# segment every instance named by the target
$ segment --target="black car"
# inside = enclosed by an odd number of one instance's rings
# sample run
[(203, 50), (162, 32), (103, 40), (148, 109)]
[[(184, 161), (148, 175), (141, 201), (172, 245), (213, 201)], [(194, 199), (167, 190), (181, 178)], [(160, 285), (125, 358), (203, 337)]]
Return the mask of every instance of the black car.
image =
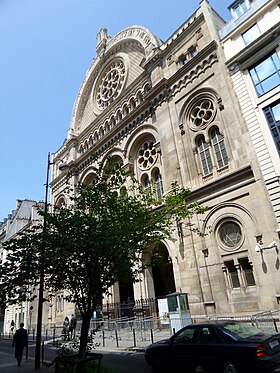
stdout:
[(264, 373), (272, 373), (280, 372), (280, 333), (267, 334), (247, 323), (230, 320), (228, 321), (218, 321), (194, 324), (189, 325), (181, 329), (170, 338), (152, 344), (145, 349), (145, 358), (147, 363), (153, 367), (154, 372), (161, 373), (166, 371), (171, 372), (183, 371), (190, 373), (216, 373), (220, 372), (227, 373), (255, 373), (259, 372)]

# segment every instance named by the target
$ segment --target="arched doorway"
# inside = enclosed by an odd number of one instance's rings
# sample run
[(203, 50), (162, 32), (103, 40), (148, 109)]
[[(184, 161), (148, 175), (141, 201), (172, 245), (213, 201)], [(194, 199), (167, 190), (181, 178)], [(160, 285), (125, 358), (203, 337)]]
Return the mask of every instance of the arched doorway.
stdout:
[[(167, 249), (163, 243), (160, 247), (158, 252), (153, 252), (151, 256), (152, 272), (154, 286), (155, 296), (156, 298), (160, 297), (164, 297), (168, 294), (176, 291), (175, 284), (173, 269), (172, 261), (170, 257)], [(159, 256), (158, 254), (159, 251)]]

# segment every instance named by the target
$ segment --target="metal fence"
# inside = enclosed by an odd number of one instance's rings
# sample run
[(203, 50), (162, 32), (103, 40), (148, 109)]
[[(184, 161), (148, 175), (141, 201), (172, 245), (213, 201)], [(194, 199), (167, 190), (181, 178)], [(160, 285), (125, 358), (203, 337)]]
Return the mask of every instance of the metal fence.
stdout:
[[(155, 317), (138, 318), (134, 317), (121, 317), (123, 318), (109, 319), (92, 320), (90, 324), (89, 339), (97, 345), (104, 347), (108, 345), (118, 347), (134, 347), (146, 345), (171, 336), (175, 332), (172, 329), (171, 324), (161, 318)], [(195, 323), (207, 320), (230, 320), (232, 319), (246, 322), (256, 326), (260, 329), (266, 331), (278, 332), (280, 324), (280, 310), (275, 311), (268, 311), (252, 315), (244, 316), (222, 316), (214, 315), (210, 316), (192, 317), (190, 322)], [(65, 337), (62, 326), (53, 324), (44, 324), (42, 330), (42, 341), (52, 340), (54, 344)], [(82, 320), (78, 320), (76, 329), (72, 336), (80, 337)], [(29, 340), (36, 339), (35, 330), (29, 330)]]
[(103, 319), (112, 319), (131, 318), (135, 318), (133, 317), (139, 318), (156, 317), (158, 314), (158, 305), (157, 298), (144, 298), (140, 297), (142, 298), (136, 300), (124, 302), (109, 303), (109, 302), (100, 306), (100, 312), (102, 315)]

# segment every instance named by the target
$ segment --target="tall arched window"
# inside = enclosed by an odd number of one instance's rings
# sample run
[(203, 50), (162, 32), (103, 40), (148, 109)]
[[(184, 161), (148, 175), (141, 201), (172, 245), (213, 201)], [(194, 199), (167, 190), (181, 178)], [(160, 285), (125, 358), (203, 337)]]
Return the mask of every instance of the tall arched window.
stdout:
[(219, 169), (227, 165), (228, 163), (228, 158), (224, 142), (224, 138), (217, 127), (215, 129), (211, 131), (210, 135), (212, 147), (214, 152), (217, 164), (217, 168)]
[(163, 193), (163, 188), (162, 177), (160, 172), (157, 168), (154, 174), (155, 192), (155, 196), (157, 200), (158, 200), (162, 199)]
[(147, 174), (144, 174), (142, 178), (142, 185), (145, 190), (146, 190), (148, 189), (150, 185), (150, 181), (149, 178)]
[(198, 150), (201, 162), (203, 172), (204, 176), (208, 175), (212, 173), (213, 165), (210, 152), (209, 145), (205, 140), (206, 139), (202, 136), (198, 138), (197, 143)]

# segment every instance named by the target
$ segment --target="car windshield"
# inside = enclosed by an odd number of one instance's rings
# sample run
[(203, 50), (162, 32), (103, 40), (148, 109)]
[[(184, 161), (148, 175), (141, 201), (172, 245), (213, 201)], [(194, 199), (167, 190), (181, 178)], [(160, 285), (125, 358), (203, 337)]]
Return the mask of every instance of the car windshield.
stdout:
[(233, 334), (239, 337), (244, 338), (249, 338), (253, 336), (260, 335), (264, 335), (264, 333), (259, 329), (246, 323), (229, 323), (223, 325), (224, 329), (228, 330), (229, 331)]

